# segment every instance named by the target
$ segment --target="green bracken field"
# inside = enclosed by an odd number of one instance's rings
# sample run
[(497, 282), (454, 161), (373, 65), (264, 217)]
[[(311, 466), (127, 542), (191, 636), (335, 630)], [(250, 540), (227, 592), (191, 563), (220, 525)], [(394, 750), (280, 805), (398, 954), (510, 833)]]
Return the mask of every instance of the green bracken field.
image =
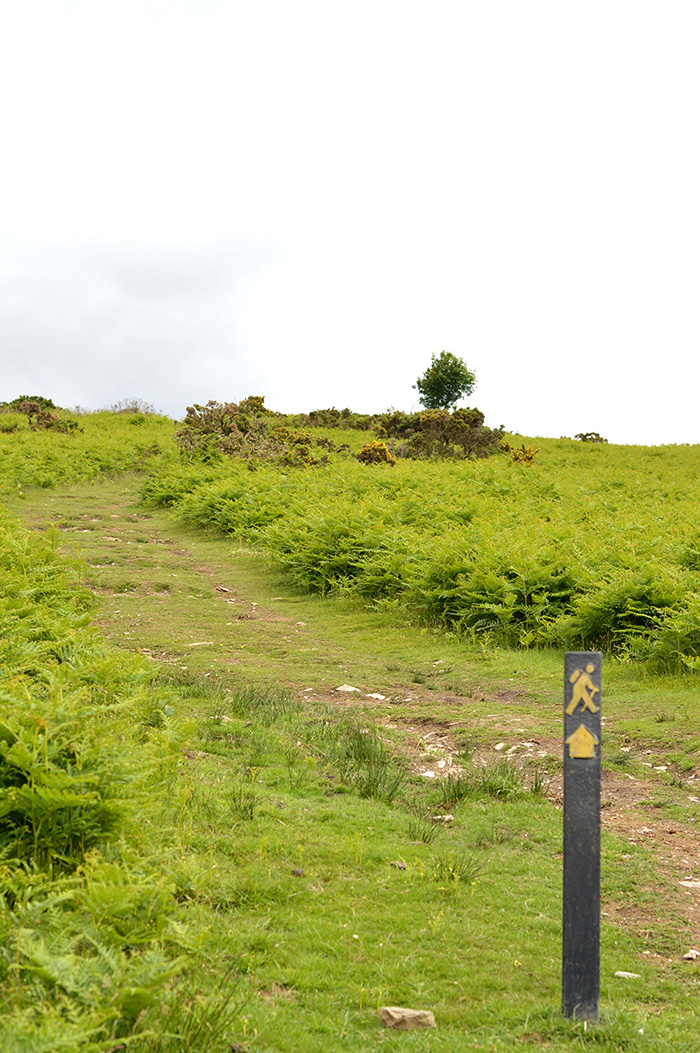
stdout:
[[(360, 463), (355, 455), (375, 436), (360, 427), (321, 427), (289, 418), (264, 456), (177, 441), (179, 426), (153, 413), (80, 413), (70, 431), (32, 430), (22, 414), (0, 414), (0, 1049), (11, 1051), (228, 1051), (596, 1049), (694, 1051), (700, 966), (685, 954), (700, 942), (697, 878), (700, 627), (699, 447), (634, 447), (507, 435), (510, 448), (486, 457), (398, 455), (385, 463)], [(563, 651), (603, 651), (604, 744), (601, 1023), (596, 1025), (561, 1018), (561, 712)], [(432, 1009), (437, 1028), (406, 1033), (383, 1028), (376, 1011), (383, 1004)], [(529, 463), (511, 454), (533, 446)]]
[(242, 463), (202, 470), (179, 465), (150, 476), (141, 488), (146, 503), (171, 507), (184, 524), (211, 529), (267, 550), (295, 584), (312, 592), (347, 591), (370, 603), (399, 608), (417, 618), (475, 638), (485, 636), (512, 647), (548, 646), (605, 649), (676, 671), (693, 665), (700, 652), (700, 528), (696, 520), (700, 489), (700, 452), (694, 447), (644, 449), (581, 444), (570, 440), (539, 440), (539, 461), (527, 469), (503, 457), (471, 462), (401, 461), (396, 468), (377, 466), (373, 472), (352, 460), (327, 471), (285, 474), (267, 465), (252, 472)]

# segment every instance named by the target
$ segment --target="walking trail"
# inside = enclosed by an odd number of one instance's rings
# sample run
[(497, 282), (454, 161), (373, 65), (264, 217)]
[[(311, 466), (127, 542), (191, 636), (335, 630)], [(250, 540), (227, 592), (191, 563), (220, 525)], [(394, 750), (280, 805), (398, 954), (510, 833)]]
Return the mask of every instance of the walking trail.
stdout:
[[(138, 504), (135, 486), (124, 479), (103, 484), (30, 494), (17, 510), (28, 525), (42, 530), (52, 526), (62, 533), (61, 547), (84, 560), (83, 580), (97, 597), (95, 619), (103, 634), (118, 646), (140, 652), (147, 660), (198, 675), (248, 682), (283, 684), (305, 698), (340, 706), (361, 706), (383, 726), (401, 732), (401, 746), (415, 771), (434, 779), (458, 769), (465, 728), (478, 719), (477, 761), (500, 754), (520, 762), (561, 758), (562, 747), (555, 720), (546, 721), (529, 699), (527, 685), (503, 684), (472, 686), (466, 695), (451, 688), (445, 662), (432, 661), (410, 634), (348, 604), (296, 595), (259, 554), (235, 547), (229, 542), (185, 532), (164, 512), (146, 510)], [(603, 912), (616, 922), (645, 934), (651, 957), (679, 958), (700, 947), (700, 854), (692, 807), (700, 801), (700, 785), (695, 792), (695, 773), (679, 773), (672, 787), (660, 782), (661, 772), (673, 766), (648, 763), (640, 746), (641, 764), (648, 764), (648, 777), (603, 770), (602, 826), (653, 853), (661, 878), (649, 905), (639, 903), (638, 889), (627, 901), (603, 901)], [(549, 781), (548, 794), (554, 803), (561, 806), (561, 776), (557, 773)], [(670, 819), (658, 796), (662, 788), (666, 804), (672, 795), (675, 815), (688, 811), (688, 818)]]

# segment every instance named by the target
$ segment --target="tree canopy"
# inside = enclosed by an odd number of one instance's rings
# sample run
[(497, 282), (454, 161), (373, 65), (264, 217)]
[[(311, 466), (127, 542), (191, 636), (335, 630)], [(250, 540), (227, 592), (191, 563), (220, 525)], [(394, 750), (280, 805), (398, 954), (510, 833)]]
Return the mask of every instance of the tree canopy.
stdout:
[(475, 374), (469, 370), (464, 361), (451, 353), (443, 350), (439, 356), (432, 355), (431, 364), (422, 376), (418, 378), (414, 387), (418, 390), (421, 404), (427, 409), (449, 409), (455, 406), (459, 399), (473, 391), (476, 383)]

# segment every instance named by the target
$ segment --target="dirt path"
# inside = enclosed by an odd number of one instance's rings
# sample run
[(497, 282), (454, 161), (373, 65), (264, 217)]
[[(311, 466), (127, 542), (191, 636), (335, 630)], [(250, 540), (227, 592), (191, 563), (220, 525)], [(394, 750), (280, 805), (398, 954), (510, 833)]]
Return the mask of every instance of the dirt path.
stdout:
[[(508, 755), (516, 764), (537, 761), (555, 771), (549, 784), (549, 797), (561, 804), (560, 739), (555, 722), (543, 722), (541, 712), (532, 707), (525, 685), (491, 685), (485, 689), (449, 690), (449, 676), (442, 660), (425, 661), (409, 675), (414, 660), (401, 651), (407, 642), (385, 631), (372, 633), (371, 618), (351, 609), (293, 594), (259, 557), (221, 541), (186, 534), (164, 514), (147, 512), (136, 503), (134, 487), (122, 482), (30, 495), (18, 510), (28, 524), (43, 530), (50, 524), (62, 532), (62, 547), (88, 562), (84, 581), (99, 600), (95, 618), (105, 636), (120, 646), (139, 651), (146, 659), (196, 675), (223, 677), (235, 681), (284, 683), (294, 693), (334, 706), (361, 705), (399, 740), (415, 771), (431, 779), (459, 770), (464, 731), (478, 713), (477, 759)], [(604, 902), (603, 911), (612, 919), (645, 935), (651, 957), (676, 958), (700, 946), (700, 855), (696, 820), (700, 814), (700, 787), (695, 791), (695, 772), (679, 773), (672, 784), (649, 764), (646, 777), (617, 771), (603, 771), (603, 827), (652, 852), (661, 878), (657, 888), (640, 890), (626, 902)]]

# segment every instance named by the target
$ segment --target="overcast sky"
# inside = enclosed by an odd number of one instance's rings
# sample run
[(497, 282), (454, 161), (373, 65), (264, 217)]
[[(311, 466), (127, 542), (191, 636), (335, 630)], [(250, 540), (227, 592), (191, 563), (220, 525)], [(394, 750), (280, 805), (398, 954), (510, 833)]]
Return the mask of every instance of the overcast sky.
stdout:
[(700, 5), (682, 0), (113, 0), (0, 0), (0, 355), (0, 399), (42, 393), (61, 405), (97, 408), (134, 396), (177, 418), (190, 403), (262, 394), (273, 410), (298, 411), (335, 405), (365, 412), (418, 408), (415, 380), (443, 348), (462, 358), (478, 377), (470, 402), (485, 411), (487, 423), (532, 435), (569, 435), (594, 429), (616, 443), (700, 442), (700, 62)]

